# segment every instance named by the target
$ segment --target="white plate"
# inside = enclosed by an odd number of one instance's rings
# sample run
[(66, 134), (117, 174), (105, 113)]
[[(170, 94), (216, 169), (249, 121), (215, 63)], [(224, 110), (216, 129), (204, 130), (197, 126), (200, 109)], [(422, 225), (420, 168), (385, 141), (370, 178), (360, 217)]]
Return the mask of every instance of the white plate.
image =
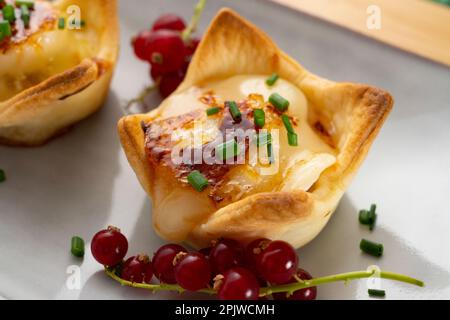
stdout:
[[(233, 7), (268, 32), (280, 46), (309, 69), (320, 75), (336, 80), (365, 82), (387, 88), (396, 98), (395, 108), (360, 171), (325, 230), (311, 243), (299, 251), (301, 265), (317, 276), (362, 269), (374, 264), (386, 269), (424, 279), (427, 285), (424, 289), (382, 280), (388, 299), (407, 299), (450, 298), (450, 215), (447, 202), (450, 185), (449, 165), (450, 161), (450, 73), (448, 68), (423, 60), (274, 4), (262, 1), (212, 1), (208, 4), (201, 26), (203, 30), (216, 11), (224, 5)], [(85, 260), (73, 259), (69, 252), (71, 235), (79, 234), (88, 241), (96, 231), (110, 224), (119, 226), (129, 238), (131, 253), (152, 252), (163, 243), (154, 233), (150, 225), (150, 204), (125, 158), (117, 139), (116, 122), (121, 117), (123, 101), (136, 95), (143, 86), (149, 82), (148, 67), (134, 58), (129, 43), (131, 38), (138, 30), (148, 27), (161, 12), (175, 12), (189, 18), (194, 1), (121, 0), (120, 4), (122, 35), (121, 58), (108, 102), (101, 111), (75, 127), (72, 131), (41, 148), (25, 149), (0, 147), (0, 167), (7, 171), (8, 181), (0, 185), (0, 296), (13, 299), (77, 299), (127, 299), (180, 298), (177, 294), (154, 294), (136, 289), (120, 287), (101, 272), (101, 267), (91, 258), (88, 242)], [(367, 282), (363, 280), (344, 285), (340, 283), (319, 287), (319, 299), (367, 299)], [(357, 209), (369, 207), (372, 202), (379, 204), (379, 218), (376, 230), (372, 233), (358, 225)], [(361, 255), (358, 245), (362, 237), (379, 241), (385, 244), (385, 255), (381, 260)], [(72, 265), (81, 266), (81, 289), (69, 290), (66, 285), (67, 268)], [(202, 296), (188, 294), (188, 298)]]

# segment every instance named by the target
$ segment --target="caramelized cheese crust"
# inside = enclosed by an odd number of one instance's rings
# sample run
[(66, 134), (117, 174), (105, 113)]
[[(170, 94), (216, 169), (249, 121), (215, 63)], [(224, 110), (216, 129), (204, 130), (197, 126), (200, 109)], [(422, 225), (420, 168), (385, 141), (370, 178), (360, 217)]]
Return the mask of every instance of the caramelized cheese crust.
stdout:
[[(224, 199), (216, 194), (217, 189), (226, 181), (227, 173), (234, 167), (241, 164), (208, 164), (202, 161), (202, 163), (180, 164), (175, 164), (172, 160), (172, 151), (178, 142), (173, 140), (172, 137), (176, 130), (187, 131), (193, 128), (195, 122), (204, 122), (209, 118), (214, 118), (218, 123), (219, 135), (222, 135), (223, 141), (227, 141), (226, 134), (230, 130), (236, 130), (241, 129), (245, 131), (251, 129), (256, 130), (253, 119), (253, 110), (246, 99), (237, 103), (242, 114), (242, 120), (238, 122), (234, 121), (226, 104), (221, 105), (221, 111), (212, 117), (207, 117), (205, 110), (199, 109), (188, 113), (147, 124), (141, 124), (145, 134), (145, 148), (150, 166), (164, 166), (169, 168), (175, 178), (183, 185), (187, 185), (187, 177), (191, 171), (197, 170), (203, 174), (208, 180), (211, 187), (209, 195), (215, 202), (219, 202)], [(202, 154), (207, 147), (214, 148), (218, 143), (216, 139), (212, 141), (204, 142), (201, 147)], [(191, 159), (197, 150), (192, 147), (191, 152)], [(248, 148), (248, 141), (246, 141), (246, 151)]]
[[(34, 3), (34, 9), (30, 11), (30, 21), (29, 28), (25, 28), (24, 22), (19, 15), (16, 15), (16, 21), (11, 25), (13, 36), (5, 38), (0, 42), (0, 53), (4, 53), (25, 41), (29, 40), (31, 36), (37, 33), (54, 28), (56, 24), (57, 16), (56, 10), (48, 3), (40, 1)], [(6, 0), (6, 4), (14, 4), (14, 1)]]

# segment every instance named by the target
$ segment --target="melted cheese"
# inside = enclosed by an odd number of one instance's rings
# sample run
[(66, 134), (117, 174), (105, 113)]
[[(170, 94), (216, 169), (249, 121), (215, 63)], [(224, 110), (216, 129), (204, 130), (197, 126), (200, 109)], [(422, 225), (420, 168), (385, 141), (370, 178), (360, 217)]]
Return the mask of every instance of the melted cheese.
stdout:
[[(53, 24), (52, 26), (37, 30), (25, 39), (13, 44), (3, 52), (0, 52), (0, 102), (7, 100), (23, 90), (38, 84), (52, 76), (74, 67), (81, 62), (83, 58), (95, 56), (96, 48), (98, 41), (95, 30), (87, 28), (80, 30), (59, 30)], [(64, 16), (65, 14), (58, 14), (56, 11), (55, 16)]]
[[(225, 199), (220, 205), (222, 206), (241, 199), (252, 194), (263, 192), (300, 190), (308, 191), (320, 176), (322, 172), (334, 164), (336, 160), (336, 151), (320, 138), (310, 126), (307, 120), (308, 107), (306, 98), (300, 90), (285, 80), (280, 79), (274, 86), (270, 87), (265, 84), (266, 76), (246, 75), (232, 77), (228, 79), (209, 83), (203, 86), (191, 88), (185, 91), (172, 96), (164, 102), (159, 110), (161, 119), (180, 115), (200, 108), (205, 109), (209, 107), (198, 98), (207, 92), (212, 92), (220, 104), (227, 100), (238, 100), (247, 99), (251, 95), (258, 94), (264, 96), (264, 101), (268, 101), (270, 94), (277, 92), (291, 102), (287, 114), (297, 119), (294, 128), (298, 135), (298, 147), (293, 147), (288, 145), (286, 129), (280, 121), (267, 121), (266, 130), (278, 129), (279, 139), (274, 138), (274, 150), (279, 151), (279, 158), (270, 166), (259, 163), (238, 165), (228, 172), (226, 182), (214, 192)], [(212, 120), (205, 117), (207, 124), (203, 127), (208, 129), (203, 133), (204, 143), (210, 141), (218, 132), (219, 121)], [(192, 131), (185, 132), (179, 136), (190, 136), (197, 126), (191, 128), (182, 128), (181, 131)]]
[[(177, 172), (171, 172), (166, 164), (154, 169), (156, 174), (154, 183), (156, 187), (153, 192), (155, 205), (153, 215), (155, 229), (165, 237), (174, 241), (183, 241), (193, 229), (208, 218), (217, 210), (229, 204), (258, 193), (271, 192), (290, 192), (296, 190), (308, 191), (319, 178), (324, 171), (335, 163), (337, 151), (328, 145), (308, 124), (308, 105), (306, 97), (299, 89), (288, 82), (281, 79), (271, 88), (265, 84), (266, 76), (252, 75), (241, 75), (191, 88), (173, 95), (164, 101), (154, 115), (155, 121), (162, 122), (166, 119), (193, 113), (202, 115), (187, 125), (178, 126), (175, 140), (182, 145), (188, 144), (185, 137), (192, 137), (200, 130), (198, 125), (201, 124), (203, 129), (199, 132), (204, 145), (222, 133), (220, 127), (224, 114), (207, 117), (204, 111), (199, 113), (198, 110), (205, 110), (213, 104), (223, 106), (225, 100), (247, 100), (251, 108), (264, 108), (266, 112), (266, 122), (265, 129), (275, 129), (279, 131), (272, 131), (273, 149), (280, 154), (271, 165), (259, 162), (234, 165), (220, 178), (220, 182), (211, 186), (201, 193), (197, 192), (184, 181), (178, 180), (175, 185), (166, 183), (168, 173), (176, 176)], [(294, 147), (288, 145), (286, 130), (278, 114), (264, 104), (275, 91), (290, 101), (290, 106), (287, 114), (295, 119), (294, 128), (298, 135), (298, 146)], [(256, 95), (263, 95), (262, 100)], [(203, 166), (201, 170), (209, 170)]]

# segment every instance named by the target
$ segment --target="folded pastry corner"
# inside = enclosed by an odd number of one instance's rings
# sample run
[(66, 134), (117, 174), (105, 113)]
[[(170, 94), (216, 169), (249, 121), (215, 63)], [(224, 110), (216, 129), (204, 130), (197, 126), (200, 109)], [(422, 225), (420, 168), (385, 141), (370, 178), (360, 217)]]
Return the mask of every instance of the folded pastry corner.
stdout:
[[(212, 22), (191, 63), (186, 78), (177, 90), (156, 109), (147, 114), (130, 115), (121, 119), (118, 125), (121, 142), (129, 161), (142, 185), (152, 200), (153, 225), (158, 234), (169, 241), (185, 241), (196, 247), (206, 246), (213, 239), (227, 237), (248, 241), (262, 237), (287, 241), (296, 247), (301, 247), (318, 235), (328, 221), (382, 126), (392, 107), (394, 101), (388, 92), (367, 85), (348, 83), (338, 83), (320, 78), (308, 71), (279, 49), (270, 38), (252, 24), (229, 9), (222, 9)], [(244, 162), (223, 164), (199, 162), (177, 161), (178, 149), (192, 142), (190, 138), (200, 135), (200, 143), (188, 152), (189, 156), (200, 150), (205, 155), (210, 148), (216, 154), (224, 144), (214, 144), (218, 136), (228, 142), (225, 129), (255, 129), (257, 138), (262, 132), (255, 124), (255, 109), (263, 110), (265, 115), (264, 129), (272, 132), (267, 151), (268, 162), (252, 162), (246, 152), (251, 149), (252, 143), (247, 141), (241, 149), (234, 151), (233, 157), (238, 158), (242, 153)], [(193, 187), (188, 177), (194, 170), (209, 183), (201, 193)], [(288, 110), (283, 113), (268, 101), (275, 92), (290, 102)], [(272, 86), (267, 85), (265, 81), (274, 72), (281, 78)], [(234, 115), (230, 101), (235, 101), (240, 113), (238, 120)], [(218, 108), (212, 114), (206, 111), (212, 108)], [(258, 139), (258, 150), (264, 149)]]
[[(58, 0), (53, 2), (36, 0), (29, 9), (27, 26), (22, 15), (17, 15), (8, 29), (13, 31), (10, 36), (3, 35), (0, 40), (0, 143), (11, 145), (34, 146), (42, 144), (100, 108), (106, 98), (117, 58), (119, 45), (119, 31), (116, 0)], [(16, 6), (15, 1), (6, 0), (6, 5)]]

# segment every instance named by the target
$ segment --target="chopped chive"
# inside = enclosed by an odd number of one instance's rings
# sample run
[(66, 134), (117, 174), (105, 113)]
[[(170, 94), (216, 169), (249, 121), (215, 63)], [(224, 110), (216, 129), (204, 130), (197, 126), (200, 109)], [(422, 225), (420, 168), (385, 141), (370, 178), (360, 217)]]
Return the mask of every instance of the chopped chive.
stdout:
[(84, 241), (81, 237), (75, 236), (73, 236), (71, 240), (71, 252), (74, 256), (79, 257), (83, 257), (84, 255), (85, 249), (85, 245)]
[(259, 147), (267, 145), (272, 143), (272, 136), (271, 134), (267, 132), (262, 132), (264, 133), (258, 133), (256, 136), (256, 141), (257, 147)]
[(25, 28), (28, 28), (30, 23), (30, 16), (29, 7), (25, 5), (22, 5), (21, 8), (21, 18), (24, 24)]
[(273, 151), (273, 147), (272, 143), (269, 143), (267, 146), (267, 150), (269, 162), (271, 164), (275, 163), (275, 161)]
[(65, 29), (65, 19), (64, 17), (60, 17), (58, 20), (58, 29), (62, 30)]
[(372, 204), (370, 210), (371, 222), (369, 226), (369, 229), (372, 231), (374, 228), (377, 217), (376, 210), (376, 204)]
[(29, 9), (34, 9), (34, 1), (28, 0), (16, 0), (15, 2), (16, 6), (20, 7), (25, 6)]
[(209, 108), (206, 110), (207, 116), (211, 116), (216, 114), (220, 112), (220, 108), (218, 107), (212, 107), (210, 108)]
[(266, 84), (269, 86), (273, 86), (279, 78), (279, 75), (277, 73), (273, 73), (266, 81)]
[(370, 210), (361, 210), (359, 213), (359, 222), (364, 225), (368, 225), (371, 231), (374, 228), (377, 216), (376, 211), (376, 205), (374, 204), (372, 204)]
[(3, 14), (3, 18), (9, 22), (9, 23), (13, 23), (16, 19), (15, 14), (15, 8), (11, 5), (5, 5), (2, 10)]
[(370, 289), (368, 289), (368, 292), (369, 296), (380, 297), (385, 297), (386, 293), (384, 290)]
[(77, 29), (83, 28), (85, 26), (86, 22), (84, 20), (80, 19), (81, 20), (74, 20), (72, 26)]
[(216, 153), (222, 161), (236, 156), (240, 154), (239, 146), (238, 146), (237, 142), (233, 139), (221, 144), (216, 147)]
[(364, 239), (362, 239), (360, 243), (360, 249), (364, 252), (370, 255), (377, 257), (381, 257), (383, 254), (384, 248), (382, 244), (377, 243)]
[(288, 142), (289, 146), (298, 146), (298, 135), (296, 133), (292, 133), (288, 132)]
[(290, 102), (287, 100), (277, 93), (273, 93), (269, 98), (269, 102), (279, 111), (282, 112), (284, 112), (288, 109)]
[(5, 180), (6, 182), (6, 175), (4, 171), (5, 170), (0, 169), (0, 183), (4, 182)]
[(236, 122), (240, 122), (242, 119), (242, 115), (235, 101), (228, 101), (224, 103), (228, 106), (231, 115), (234, 121)]
[(12, 33), (10, 23), (7, 21), (1, 21), (0, 24), (0, 38), (4, 39), (3, 38), (12, 36)]
[(259, 128), (263, 128), (265, 124), (265, 113), (263, 109), (255, 109), (253, 112), (255, 125)]
[(290, 120), (289, 116), (288, 116), (284, 114), (281, 117), (285, 127), (288, 132), (288, 142), (290, 146), (298, 146), (298, 136), (295, 131)]
[(188, 182), (189, 182), (194, 189), (199, 192), (202, 192), (209, 184), (208, 180), (198, 171), (196, 170), (194, 171), (192, 171), (187, 177)]
[(288, 133), (295, 133), (295, 131), (290, 120), (289, 116), (285, 115), (282, 115), (281, 117), (284, 125)]
[(371, 220), (369, 215), (370, 211), (364, 209), (359, 211), (359, 220), (360, 224), (366, 225), (370, 225), (371, 223), (370, 219)]

